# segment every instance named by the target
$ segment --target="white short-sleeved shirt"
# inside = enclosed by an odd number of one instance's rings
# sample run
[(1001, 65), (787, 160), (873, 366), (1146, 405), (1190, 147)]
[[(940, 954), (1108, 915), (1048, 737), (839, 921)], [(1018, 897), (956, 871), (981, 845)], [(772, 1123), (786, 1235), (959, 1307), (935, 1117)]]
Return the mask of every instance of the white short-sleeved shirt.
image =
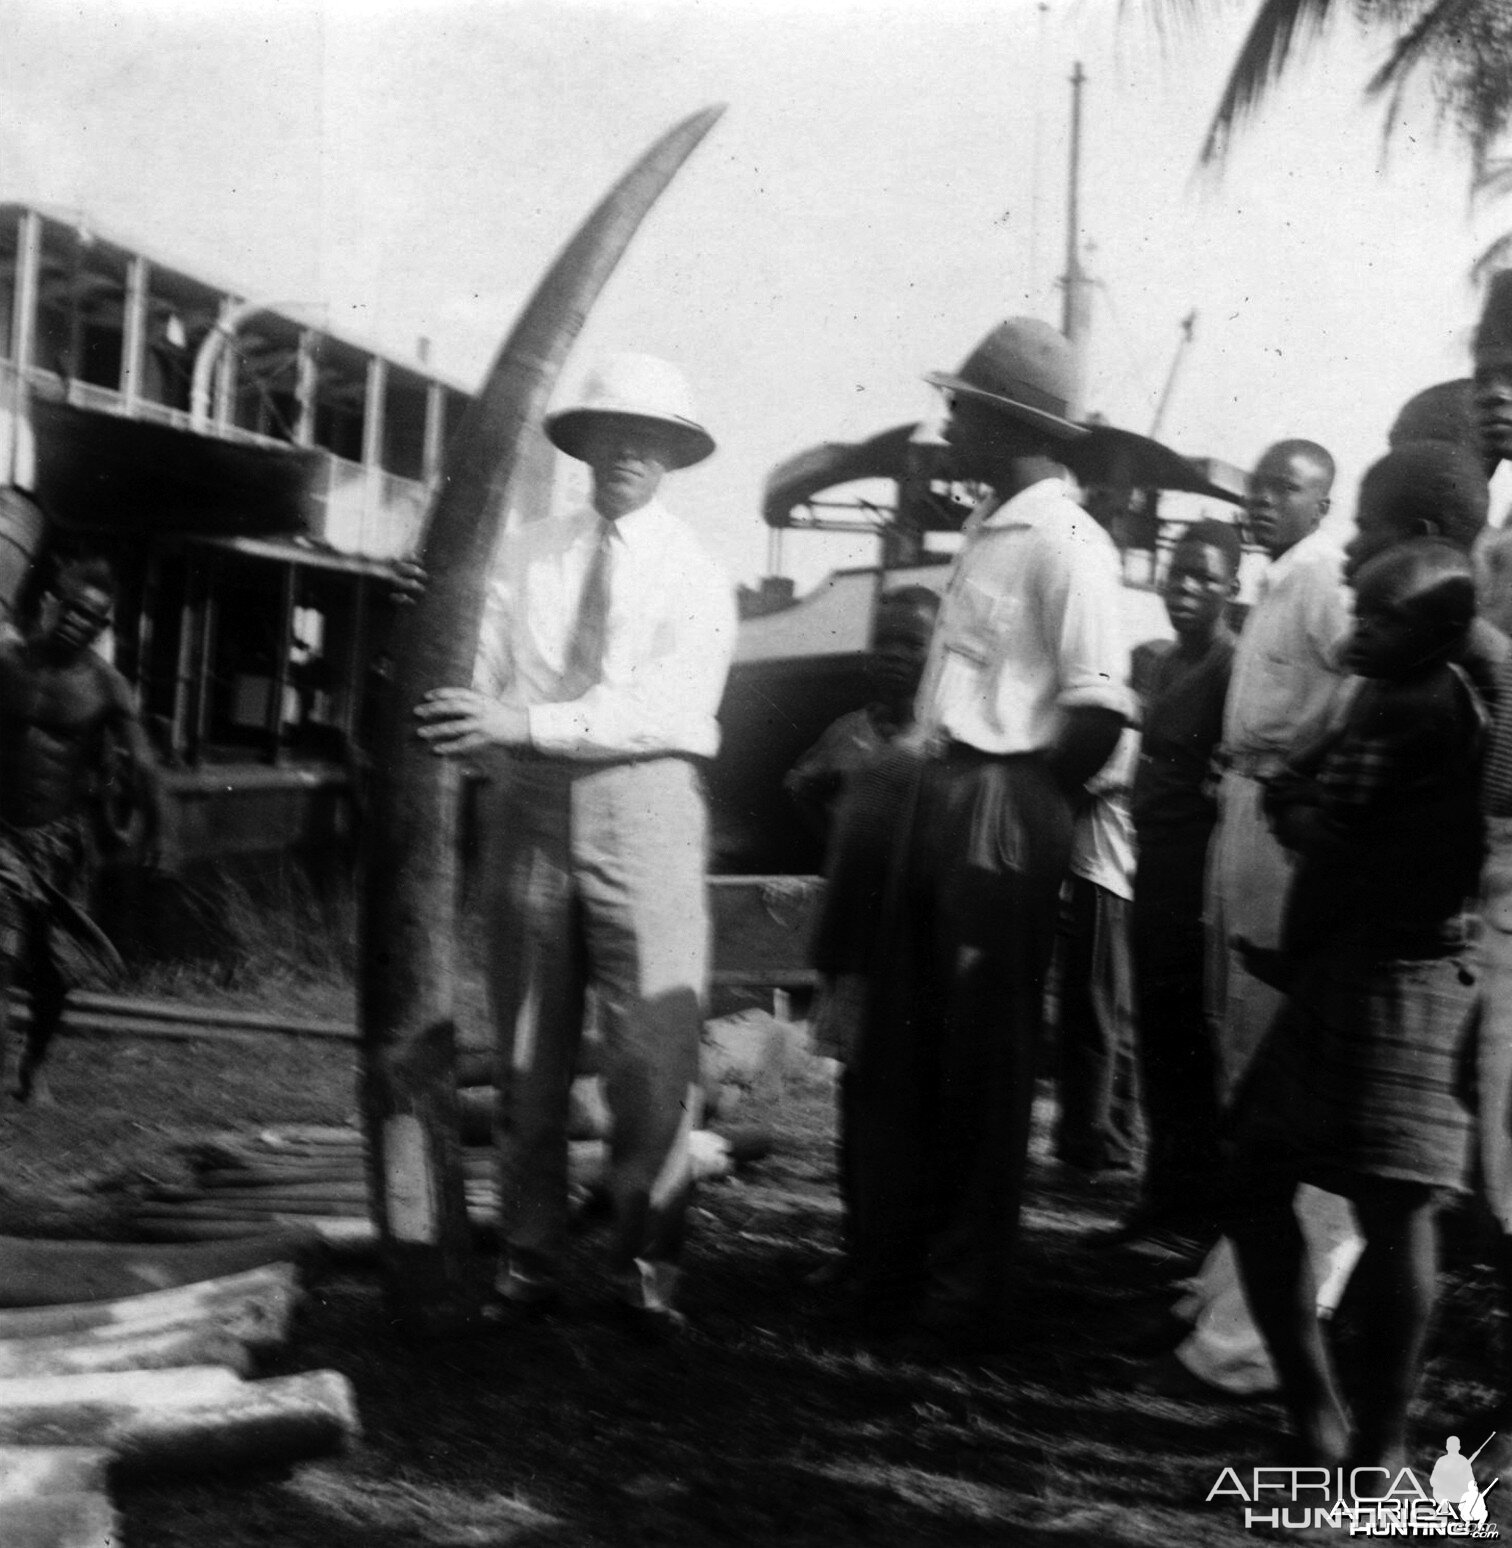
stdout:
[(614, 521), (609, 542), (610, 598), (600, 678), (586, 689), (571, 678), (570, 649), (587, 578), (605, 523), (591, 505), (565, 516), (526, 524), (505, 541), (490, 590), (475, 681), (480, 689), (527, 709), (531, 743), (542, 752), (567, 758), (600, 760), (668, 753), (712, 757), (720, 744), (716, 715), (734, 649), (736, 622), (733, 588), (688, 526), (655, 501)]
[(1109, 536), (1072, 500), (1062, 479), (1043, 479), (999, 505), (992, 495), (969, 518), (941, 608), (917, 705), (917, 722), (926, 733), (940, 733), (989, 753), (1024, 753), (1052, 746), (1069, 707), (1102, 707), (1129, 714), (1128, 651), (1123, 636), (1117, 552)]
[(1234, 758), (1282, 758), (1292, 747), (1322, 729), (1335, 709), (1346, 682), (1340, 656), (1352, 626), (1352, 608), (1342, 575), (1345, 554), (1332, 535), (1317, 531), (1297, 543), (1269, 566), (1237, 642), (1225, 710), (1223, 751)]

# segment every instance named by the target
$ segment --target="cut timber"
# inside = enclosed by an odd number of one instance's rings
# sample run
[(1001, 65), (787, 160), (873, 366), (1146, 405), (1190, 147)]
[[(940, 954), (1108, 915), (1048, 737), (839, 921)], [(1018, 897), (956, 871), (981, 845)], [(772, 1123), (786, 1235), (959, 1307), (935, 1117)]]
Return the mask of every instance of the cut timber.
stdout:
[(80, 1335), (96, 1330), (137, 1333), (208, 1323), (224, 1329), (253, 1350), (271, 1349), (285, 1342), (298, 1294), (296, 1269), (290, 1263), (277, 1263), (216, 1279), (114, 1300), (0, 1311), (0, 1339), (28, 1339)]
[(214, 1279), (267, 1264), (303, 1261), (320, 1251), (320, 1237), (309, 1230), (281, 1228), (220, 1245), (166, 1246), (137, 1243), (59, 1241), (0, 1237), (0, 1307), (33, 1307), (106, 1300)]
[(77, 1447), (0, 1446), (0, 1505), (51, 1495), (95, 1492), (105, 1488), (109, 1453), (101, 1448)]
[(210, 1325), (119, 1332), (108, 1328), (43, 1338), (0, 1339), (0, 1379), (210, 1365), (222, 1365), (245, 1376), (252, 1364), (247, 1348), (227, 1330)]
[(326, 1125), (287, 1125), (263, 1131), (259, 1137), (263, 1143), (275, 1147), (312, 1147), (321, 1151), (331, 1148), (361, 1150), (365, 1142), (363, 1132), (355, 1127)]
[(198, 1475), (238, 1471), (255, 1466), (288, 1465), (338, 1453), (358, 1437), (360, 1428), (353, 1391), (347, 1379), (335, 1371), (323, 1370), (244, 1383), (231, 1400), (160, 1409), (147, 1407), (112, 1428), (111, 1443), (119, 1473), (130, 1476)]
[(61, 1493), (0, 1504), (0, 1543), (6, 1548), (119, 1548), (123, 1541), (117, 1515), (107, 1493), (101, 1492)]
[[(220, 1216), (210, 1219), (184, 1219), (175, 1215), (132, 1217), (132, 1229), (139, 1240), (134, 1244), (146, 1250), (176, 1247), (209, 1249), (216, 1246), (230, 1247), (250, 1241), (275, 1229), (284, 1229), (284, 1217), (276, 1217), (267, 1211), (242, 1217)], [(320, 1240), (313, 1218), (309, 1230), (313, 1239)]]
[(265, 1464), (287, 1464), (328, 1454), (356, 1435), (358, 1427), (351, 1387), (337, 1372), (320, 1371), (245, 1383), (230, 1371), (210, 1366), (178, 1369), (0, 1381), (0, 1444), (36, 1443), (106, 1447), (117, 1470), (129, 1475), (192, 1474)]
[(133, 1225), (164, 1219), (213, 1221), (218, 1220), (247, 1220), (279, 1214), (310, 1215), (369, 1214), (369, 1207), (365, 1199), (330, 1197), (289, 1197), (269, 1192), (259, 1199), (219, 1199), (213, 1196), (205, 1196), (192, 1201), (166, 1201), (150, 1202), (137, 1206), (130, 1216)]
[(528, 441), (538, 428), (561, 366), (600, 291), (657, 198), (723, 112), (717, 107), (686, 118), (650, 148), (593, 211), (548, 271), (520, 315), (448, 444), (420, 550), (428, 584), (413, 605), (400, 611), (387, 651), (395, 670), (378, 707), (361, 894), (359, 1005), (363, 1042), (363, 1108), (390, 1301), (398, 1322), (415, 1332), (449, 1332), (467, 1325), (476, 1309), (476, 1284), (458, 1151), (454, 999), (460, 773), (456, 761), (437, 758), (417, 736), (412, 712), (428, 691), (472, 682), (490, 567)]
[(254, 1188), (218, 1187), (209, 1191), (184, 1188), (157, 1188), (148, 1196), (152, 1199), (165, 1202), (188, 1203), (212, 1197), (218, 1202), (244, 1201), (254, 1203), (264, 1202), (271, 1192), (286, 1200), (311, 1199), (366, 1202), (365, 1184), (359, 1175), (311, 1183), (297, 1177), (290, 1177), (264, 1187)]
[(293, 1035), (355, 1040), (357, 1034), (355, 1024), (330, 1020), (290, 1018), (249, 1011), (191, 1006), (181, 1002), (140, 999), (76, 991), (68, 995), (67, 1007), (92, 1014), (166, 1022), (189, 1022), (196, 1025), (286, 1033)]

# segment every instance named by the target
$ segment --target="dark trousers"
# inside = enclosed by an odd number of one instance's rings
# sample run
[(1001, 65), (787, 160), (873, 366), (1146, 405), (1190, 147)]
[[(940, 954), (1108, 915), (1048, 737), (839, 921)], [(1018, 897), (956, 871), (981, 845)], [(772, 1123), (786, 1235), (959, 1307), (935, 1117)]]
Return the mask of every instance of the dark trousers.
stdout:
[(1128, 900), (1075, 875), (1066, 886), (1059, 951), (1057, 1043), (1060, 1106), (1056, 1134), (1056, 1153), (1062, 1161), (1093, 1171), (1132, 1168), (1138, 1157), (1141, 1129)]
[(1071, 838), (1071, 807), (1039, 757), (991, 758), (961, 750), (944, 760), (915, 765), (912, 807), (899, 827), (872, 963), (869, 1011), (853, 1070), (850, 1149), (857, 1268), (864, 1288), (881, 1299), (920, 1297), (940, 1315), (995, 1316), (1002, 1310), (1020, 1214), (1047, 973)]
[(1147, 1130), (1144, 1205), (1157, 1213), (1208, 1219), (1216, 1205), (1220, 1164), (1215, 1050), (1205, 1011), (1203, 976), (1206, 950), (1203, 920), (1204, 880), (1210, 827), (1201, 825), (1192, 829), (1141, 831), (1131, 929), (1143, 1098)]

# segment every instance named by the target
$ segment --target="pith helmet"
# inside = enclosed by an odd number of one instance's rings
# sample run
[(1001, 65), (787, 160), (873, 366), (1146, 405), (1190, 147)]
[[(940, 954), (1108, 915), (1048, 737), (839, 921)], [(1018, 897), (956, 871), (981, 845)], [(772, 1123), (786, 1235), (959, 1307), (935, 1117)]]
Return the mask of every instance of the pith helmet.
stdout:
[(662, 359), (645, 354), (625, 353), (607, 357), (585, 382), (580, 401), (545, 417), (545, 430), (551, 441), (570, 456), (584, 458), (585, 433), (596, 419), (614, 418), (650, 421), (665, 436), (673, 468), (684, 468), (706, 459), (715, 449), (714, 439), (697, 420), (688, 383), (680, 370)]
[(1067, 418), (1076, 378), (1076, 364), (1070, 343), (1060, 332), (1038, 320), (1020, 317), (1001, 322), (978, 345), (955, 374), (932, 372), (925, 379), (946, 392), (972, 397), (1028, 425), (1064, 439), (1080, 437), (1086, 429)]

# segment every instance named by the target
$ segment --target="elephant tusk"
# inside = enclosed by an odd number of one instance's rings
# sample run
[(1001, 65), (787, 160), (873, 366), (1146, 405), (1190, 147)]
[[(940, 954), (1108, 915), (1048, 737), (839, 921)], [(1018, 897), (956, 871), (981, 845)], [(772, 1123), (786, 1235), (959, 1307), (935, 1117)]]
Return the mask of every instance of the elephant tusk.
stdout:
[(421, 558), (429, 579), (422, 596), (399, 616), (390, 647), (394, 670), (376, 732), (362, 894), (359, 1006), (363, 1045), (363, 1099), (375, 1217), (382, 1233), (390, 1296), (397, 1316), (416, 1330), (444, 1329), (467, 1321), (471, 1242), (458, 1153), (453, 1006), (459, 780), (455, 768), (414, 736), (411, 709), (431, 689), (470, 683), (479, 641), (487, 575), (511, 488), (566, 356), (594, 301), (653, 203), (724, 111), (713, 106), (676, 125), (637, 161), (593, 211), (545, 275), (502, 347), (446, 452), (440, 483), (427, 519)]

